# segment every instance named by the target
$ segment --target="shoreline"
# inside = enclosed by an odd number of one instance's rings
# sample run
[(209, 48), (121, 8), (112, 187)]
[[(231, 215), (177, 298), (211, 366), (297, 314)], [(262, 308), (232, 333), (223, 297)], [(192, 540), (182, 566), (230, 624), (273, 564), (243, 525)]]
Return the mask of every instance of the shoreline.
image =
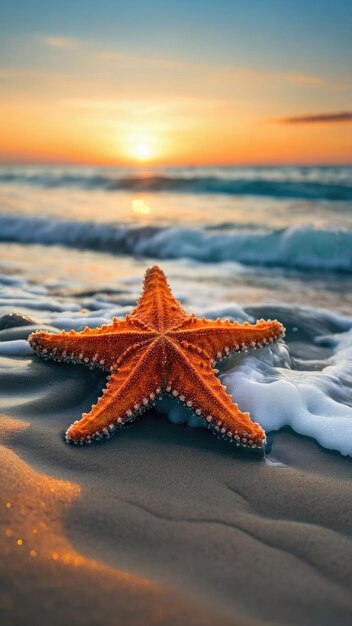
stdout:
[[(186, 423), (176, 426), (172, 407), (162, 414), (151, 411), (111, 439), (86, 447), (67, 446), (63, 437), (68, 426), (95, 403), (105, 383), (105, 374), (86, 368), (37, 359), (26, 341), (30, 332), (43, 326), (51, 330), (100, 325), (115, 315), (123, 317), (134, 303), (141, 283), (136, 267), (128, 268), (111, 291), (102, 294), (93, 281), (88, 291), (72, 295), (78, 285), (54, 271), (54, 256), (43, 271), (56, 277), (49, 286), (40, 279), (4, 278), (1, 325), (0, 455), (0, 531), (1, 553), (5, 557), (0, 564), (0, 613), (6, 626), (69, 624), (147, 626), (272, 626), (349, 625), (352, 613), (352, 536), (351, 458), (323, 449), (313, 440), (294, 434), (288, 424), (345, 453), (350, 451), (350, 352), (351, 320), (331, 310), (309, 307), (255, 303), (243, 310), (237, 303), (241, 284), (228, 274), (232, 292), (220, 294), (206, 276), (175, 267), (176, 287), (187, 307), (212, 318), (248, 319), (277, 317), (287, 327), (287, 343), (252, 354), (235, 355), (220, 367), (219, 377), (240, 404), (270, 433), (266, 456), (256, 450), (243, 450), (212, 436), (207, 429), (192, 428), (192, 412), (186, 414)], [(65, 268), (74, 267), (76, 258), (69, 256)], [(257, 286), (252, 287), (253, 297), (258, 297)], [(116, 269), (109, 266), (112, 282)]]

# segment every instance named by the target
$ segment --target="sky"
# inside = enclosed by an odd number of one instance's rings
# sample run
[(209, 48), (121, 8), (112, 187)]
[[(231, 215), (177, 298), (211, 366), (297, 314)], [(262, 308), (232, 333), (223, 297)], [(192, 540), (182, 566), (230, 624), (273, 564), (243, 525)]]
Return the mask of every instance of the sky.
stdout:
[(348, 0), (128, 0), (55, 0), (0, 0), (0, 163), (63, 163), (109, 165), (163, 164), (167, 165), (352, 163), (352, 2)]

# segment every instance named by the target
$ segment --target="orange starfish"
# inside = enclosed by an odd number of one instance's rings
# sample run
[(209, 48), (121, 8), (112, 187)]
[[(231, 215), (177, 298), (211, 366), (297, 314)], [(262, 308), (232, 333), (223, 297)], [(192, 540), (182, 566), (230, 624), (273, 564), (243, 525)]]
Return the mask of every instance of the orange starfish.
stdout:
[(162, 270), (156, 265), (146, 271), (143, 293), (135, 309), (123, 320), (113, 319), (111, 324), (93, 329), (87, 327), (81, 332), (69, 331), (56, 334), (39, 331), (29, 335), (29, 342), (36, 353), (44, 358), (102, 368), (110, 372), (108, 383), (97, 403), (67, 430), (66, 441), (81, 444), (108, 437), (123, 425), (132, 421), (165, 392), (173, 396), (195, 412), (215, 432), (239, 445), (246, 445), (254, 448), (263, 446), (266, 440), (264, 432), (258, 423), (253, 423), (248, 413), (241, 412), (216, 376), (215, 362), (227, 356), (232, 352), (239, 352), (273, 343), (284, 335), (284, 327), (277, 321), (259, 321), (255, 324), (199, 319), (194, 314), (188, 315), (173, 296)]

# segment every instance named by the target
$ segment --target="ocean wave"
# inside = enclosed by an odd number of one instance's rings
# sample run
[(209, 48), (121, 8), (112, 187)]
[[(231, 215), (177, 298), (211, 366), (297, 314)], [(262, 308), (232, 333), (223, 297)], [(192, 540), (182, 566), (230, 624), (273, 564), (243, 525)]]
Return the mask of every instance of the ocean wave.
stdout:
[(352, 187), (350, 173), (347, 168), (284, 168), (177, 168), (142, 173), (131, 170), (83, 169), (60, 169), (0, 168), (0, 183), (21, 184), (50, 188), (82, 188), (86, 190), (94, 190), (140, 192), (173, 192), (201, 194), (221, 194), (237, 196), (258, 196), (293, 199), (341, 201), (352, 201)]
[(142, 227), (75, 221), (63, 221), (36, 217), (0, 215), (0, 241), (49, 245), (58, 245), (109, 252), (113, 254), (130, 254), (135, 256), (162, 259), (178, 259), (185, 258), (214, 263), (232, 261), (248, 265), (276, 266), (304, 270), (325, 270), (347, 272), (352, 271), (352, 231), (315, 229), (311, 227), (294, 227), (270, 232), (246, 231), (214, 232), (191, 228), (146, 226)]

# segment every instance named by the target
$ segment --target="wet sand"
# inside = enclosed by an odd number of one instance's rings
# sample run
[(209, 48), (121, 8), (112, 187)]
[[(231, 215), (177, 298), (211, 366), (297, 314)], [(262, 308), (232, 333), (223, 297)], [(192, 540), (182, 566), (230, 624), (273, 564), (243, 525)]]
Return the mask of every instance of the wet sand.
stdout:
[[(350, 624), (352, 613), (352, 540), (351, 459), (322, 449), (312, 441), (284, 431), (271, 437), (266, 459), (260, 452), (239, 450), (211, 436), (210, 432), (172, 424), (164, 417), (151, 412), (116, 437), (89, 447), (66, 446), (62, 436), (67, 426), (94, 402), (105, 379), (102, 374), (79, 367), (40, 361), (36, 358), (2, 358), (0, 436), (1, 442), (0, 487), (1, 516), (0, 607), (1, 622), (4, 626), (28, 624), (124, 624), (227, 625), (310, 624)], [(30, 326), (3, 331), (3, 339), (27, 337)]]

